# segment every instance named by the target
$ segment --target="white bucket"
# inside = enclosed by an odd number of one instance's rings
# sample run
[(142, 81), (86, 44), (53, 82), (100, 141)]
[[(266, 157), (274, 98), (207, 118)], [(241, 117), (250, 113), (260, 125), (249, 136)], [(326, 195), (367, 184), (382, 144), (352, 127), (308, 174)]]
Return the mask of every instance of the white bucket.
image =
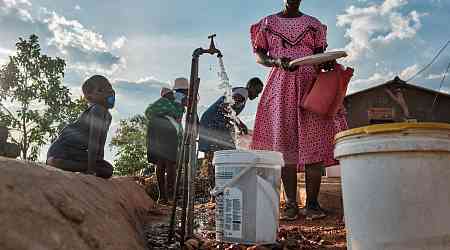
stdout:
[(284, 164), (282, 154), (277, 152), (261, 151), (228, 150), (215, 152), (213, 163), (215, 166), (215, 180), (216, 186), (214, 191), (216, 194), (216, 237), (217, 241), (248, 244), (270, 244), (276, 242), (279, 217), (279, 194), (281, 179), (281, 168)]
[(340, 160), (342, 175), (343, 196), (348, 245), (349, 249), (358, 250), (362, 249), (367, 250), (393, 249), (398, 250), (422, 249), (437, 250), (450, 249), (450, 170), (450, 125), (433, 123), (398, 123), (385, 125), (376, 125), (342, 132), (336, 136), (335, 157)]
[(339, 177), (341, 176), (341, 172), (340, 168), (341, 169), (339, 165), (335, 165), (333, 166), (327, 167), (326, 170), (326, 176), (329, 177)]

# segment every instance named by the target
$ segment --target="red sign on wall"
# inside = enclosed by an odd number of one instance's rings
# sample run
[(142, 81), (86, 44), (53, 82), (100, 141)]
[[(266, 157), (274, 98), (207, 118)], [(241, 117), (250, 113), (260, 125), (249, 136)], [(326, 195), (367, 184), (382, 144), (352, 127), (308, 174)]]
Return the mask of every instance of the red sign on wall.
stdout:
[(394, 118), (395, 112), (393, 108), (370, 108), (368, 111), (368, 116), (369, 120), (393, 120)]

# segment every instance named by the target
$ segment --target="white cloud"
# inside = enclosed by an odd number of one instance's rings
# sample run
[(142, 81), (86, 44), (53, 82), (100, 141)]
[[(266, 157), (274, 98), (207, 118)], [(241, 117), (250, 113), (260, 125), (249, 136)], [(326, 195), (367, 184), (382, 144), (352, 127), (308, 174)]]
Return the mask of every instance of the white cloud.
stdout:
[(2, 48), (0, 46), (0, 55), (8, 56), (14, 53), (14, 51), (8, 49)]
[(109, 46), (102, 35), (84, 26), (77, 20), (70, 20), (53, 11), (49, 11), (44, 8), (40, 8), (43, 15), (41, 22), (46, 25), (52, 37), (48, 39), (48, 45), (57, 47), (61, 53), (69, 59), (69, 68), (76, 70), (85, 74), (99, 73), (100, 74), (111, 75), (118, 70), (126, 67), (126, 59), (115, 55), (110, 51)]
[(383, 73), (379, 73), (377, 72), (368, 78), (364, 79), (357, 79), (353, 81), (350, 82), (347, 94), (351, 94), (355, 92), (359, 91), (379, 85), (385, 83), (385, 82), (393, 79), (395, 75), (393, 72)]
[(103, 52), (107, 50), (107, 45), (102, 36), (102, 35), (95, 32), (84, 27), (81, 23), (76, 20), (69, 20), (64, 17), (59, 15), (55, 12), (50, 12), (43, 8), (42, 10), (46, 17), (41, 21), (48, 25), (48, 29), (53, 36), (49, 41), (49, 45), (54, 45), (60, 49), (64, 53), (66, 53), (65, 48), (70, 47), (79, 48), (83, 50), (90, 51), (99, 51)]
[(394, 9), (405, 5), (409, 2), (406, 0), (386, 0), (382, 3), (381, 8), (382, 15), (390, 12)]
[[(16, 17), (25, 22), (33, 22), (33, 19), (31, 15), (29, 10), (32, 5), (28, 0), (0, 0), (0, 14), (6, 15), (11, 15)], [(0, 16), (1, 19), (1, 15)]]
[(147, 76), (149, 77), (144, 77), (137, 80), (136, 83), (139, 84), (149, 85), (153, 86), (166, 87), (171, 87), (171, 83), (169, 82), (165, 82), (160, 80), (153, 76)]
[(129, 86), (133, 85), (135, 86), (139, 86), (158, 87), (156, 88), (165, 87), (170, 87), (170, 84), (171, 83), (162, 81), (152, 76), (146, 76), (148, 77), (143, 77), (135, 81), (122, 79), (117, 79), (113, 80), (113, 84), (121, 85), (124, 86), (129, 85)]
[(0, 0), (0, 7), (3, 11), (7, 11), (15, 9), (22, 8), (31, 7), (32, 5), (30, 1), (26, 0)]
[(422, 26), (421, 21), (421, 17), (425, 15), (416, 11), (412, 11), (407, 14), (403, 14), (398, 10), (408, 4), (408, 0), (385, 0), (382, 4), (367, 3), (367, 7), (358, 8), (353, 5), (346, 9), (345, 13), (337, 16), (337, 26), (346, 28), (345, 36), (350, 40), (345, 49), (350, 54), (346, 61), (356, 61), (360, 59), (370, 52), (377, 43), (386, 46), (394, 41), (414, 38), (419, 30)]
[(113, 47), (122, 46), (125, 41), (122, 37), (110, 44), (104, 39), (103, 35), (83, 25), (77, 20), (68, 18), (53, 11), (33, 5), (27, 0), (0, 0), (0, 22), (4, 17), (7, 20), (5, 29), (15, 29), (15, 27), (22, 27), (20, 33), (27, 34), (37, 33), (41, 38), (41, 47), (46, 45), (49, 50), (67, 61), (68, 69), (80, 72), (84, 74), (96, 73), (110, 75), (126, 67), (126, 61), (123, 57), (116, 55), (112, 52)]
[(395, 40), (401, 40), (415, 37), (418, 31), (422, 26), (420, 18), (426, 14), (420, 14), (416, 11), (413, 11), (406, 16), (403, 16), (398, 13), (392, 13), (390, 17), (391, 28), (392, 28), (391, 32), (385, 36), (381, 36), (376, 39), (384, 43), (389, 43)]
[(80, 5), (77, 5), (73, 8), (76, 10), (81, 10), (81, 9)]
[(122, 36), (118, 38), (113, 42), (112, 47), (112, 49), (121, 49), (125, 44), (127, 40), (128, 39), (124, 36)]
[(168, 84), (162, 81), (152, 78), (144, 82), (140, 82), (131, 80), (121, 80), (117, 79), (111, 81), (114, 88), (116, 92), (116, 104), (115, 112), (112, 117), (117, 120), (128, 118), (138, 114), (143, 114), (148, 105), (153, 102), (160, 98), (160, 91), (162, 86), (168, 87)]
[(15, 52), (13, 51), (8, 49), (2, 48), (0, 46), (0, 65), (2, 65), (8, 61), (8, 56), (12, 55)]
[(420, 66), (418, 64), (414, 64), (404, 69), (399, 75), (400, 78), (404, 80), (406, 80), (410, 78), (414, 75), (420, 70)]
[(434, 80), (438, 79), (440, 80), (445, 76), (446, 78), (449, 77), (450, 74), (448, 73), (442, 73), (440, 74), (431, 74), (426, 77), (426, 79), (430, 80)]
[[(88, 56), (84, 59), (92, 58), (92, 60), (83, 60), (79, 62), (72, 62), (68, 67), (69, 70), (72, 70), (85, 77), (95, 74), (99, 74), (107, 76), (111, 76), (121, 69), (124, 69), (126, 66), (126, 60), (123, 58), (113, 56), (108, 53), (100, 53), (105, 56), (107, 61), (105, 65), (102, 61), (94, 58), (99, 55), (95, 54), (79, 54), (82, 56)], [(109, 60), (113, 60), (113, 62), (108, 62)], [(101, 54), (99, 58), (101, 59)]]
[[(396, 75), (393, 71), (382, 70), (382, 72), (377, 72), (373, 74), (367, 78), (358, 78), (350, 82), (347, 94), (351, 94), (362, 90), (383, 84), (388, 81), (393, 79)], [(402, 70), (399, 74), (400, 79), (405, 80), (411, 77), (415, 74), (420, 70), (420, 66), (418, 64), (414, 64)]]

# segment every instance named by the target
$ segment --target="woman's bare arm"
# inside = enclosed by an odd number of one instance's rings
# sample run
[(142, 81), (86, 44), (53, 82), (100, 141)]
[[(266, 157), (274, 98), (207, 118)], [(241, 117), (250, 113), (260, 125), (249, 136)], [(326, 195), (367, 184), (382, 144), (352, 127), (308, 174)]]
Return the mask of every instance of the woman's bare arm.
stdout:
[(269, 67), (280, 67), (286, 70), (290, 69), (289, 68), (289, 65), (290, 59), (286, 58), (273, 58), (269, 56), (267, 52), (263, 49), (257, 49), (255, 53), (256, 61), (258, 63), (264, 66)]

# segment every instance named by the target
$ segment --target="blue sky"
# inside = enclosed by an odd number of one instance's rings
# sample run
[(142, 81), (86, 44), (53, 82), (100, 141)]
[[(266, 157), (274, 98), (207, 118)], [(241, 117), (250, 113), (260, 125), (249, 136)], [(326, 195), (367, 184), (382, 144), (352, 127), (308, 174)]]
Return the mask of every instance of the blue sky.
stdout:
[[(249, 26), (262, 17), (278, 11), (282, 8), (283, 0), (233, 0), (223, 1), (201, 0), (190, 1), (178, 0), (135, 0), (131, 1), (115, 0), (63, 0), (0, 0), (0, 63), (5, 63), (9, 54), (13, 53), (15, 42), (19, 36), (26, 37), (33, 33), (39, 35), (45, 53), (66, 59), (68, 65), (64, 84), (70, 87), (74, 95), (80, 95), (80, 85), (87, 76), (94, 74), (104, 74), (112, 81), (117, 93), (117, 108), (112, 112), (114, 121), (110, 133), (114, 133), (119, 119), (142, 113), (147, 105), (157, 98), (161, 86), (169, 85), (174, 78), (182, 76), (189, 77), (191, 54), (195, 48), (208, 45), (207, 35), (217, 33), (217, 46), (224, 52), (224, 61), (230, 79), (234, 86), (244, 85), (249, 78), (258, 76), (264, 79), (268, 70), (256, 64), (249, 43)], [(356, 74), (350, 86), (350, 91), (357, 91), (391, 79), (397, 74), (406, 79), (431, 60), (437, 51), (450, 37), (449, 18), (450, 0), (304, 0), (301, 6), (302, 11), (318, 18), (328, 26), (328, 37), (329, 49), (345, 49), (351, 56), (343, 63), (356, 69)], [(200, 67), (201, 88), (200, 111), (213, 102), (222, 92), (218, 89), (217, 58), (202, 56)], [(444, 70), (450, 60), (450, 47), (442, 55), (432, 67), (415, 79), (413, 83), (437, 90)], [(242, 116), (245, 121), (252, 124), (257, 102), (248, 105)], [(441, 91), (450, 92), (450, 82), (446, 81)]]

